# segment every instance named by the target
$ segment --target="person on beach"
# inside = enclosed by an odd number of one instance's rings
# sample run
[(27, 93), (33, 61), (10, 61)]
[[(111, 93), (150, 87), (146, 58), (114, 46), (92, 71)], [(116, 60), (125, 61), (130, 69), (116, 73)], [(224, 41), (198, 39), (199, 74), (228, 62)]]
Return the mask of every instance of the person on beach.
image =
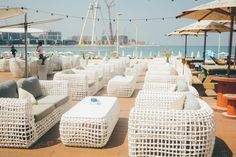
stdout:
[(11, 52), (14, 58), (15, 58), (17, 50), (15, 48), (13, 44), (11, 47)]
[(39, 60), (42, 60), (42, 65), (44, 65), (44, 63), (47, 57), (46, 58), (43, 54), (43, 50), (42, 43), (40, 40), (38, 43), (37, 49), (36, 47), (36, 52), (40, 53), (39, 54)]
[(39, 40), (38, 45), (36, 49), (36, 52), (40, 53), (39, 54), (39, 59), (43, 59), (43, 52), (42, 41), (41, 43)]

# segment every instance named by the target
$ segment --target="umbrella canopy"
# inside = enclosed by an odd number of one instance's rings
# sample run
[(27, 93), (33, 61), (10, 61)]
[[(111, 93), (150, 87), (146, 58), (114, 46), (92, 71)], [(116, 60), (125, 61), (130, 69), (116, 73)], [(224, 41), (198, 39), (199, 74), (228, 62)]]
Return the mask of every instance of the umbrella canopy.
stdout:
[(143, 52), (141, 50), (140, 54), (140, 58), (143, 58)]
[[(25, 32), (24, 28), (0, 28), (0, 32), (4, 32), (15, 33), (24, 33)], [(30, 33), (41, 33), (45, 31), (40, 29), (34, 28), (28, 28), (27, 32)]]
[(216, 32), (220, 33), (225, 32), (229, 32), (230, 30), (230, 28), (219, 23), (215, 21), (209, 20), (205, 20), (198, 22), (194, 23), (182, 28), (177, 30), (177, 31), (181, 33), (192, 32), (198, 33), (203, 32)]
[(236, 8), (236, 0), (217, 0), (210, 2), (196, 7), (183, 12), (181, 15), (177, 16), (177, 18), (181, 17), (193, 19), (198, 20), (231, 20), (231, 19), (230, 15), (233, 10), (236, 10), (233, 8)]
[[(58, 18), (56, 19), (43, 20), (39, 20), (31, 21), (26, 23), (28, 28), (30, 25), (31, 27), (31, 25), (42, 24), (54, 22), (62, 20), (64, 18)], [(24, 27), (25, 26), (25, 22), (23, 23), (12, 24), (8, 25), (0, 26), (0, 28), (4, 28), (15, 27)]]
[(181, 51), (179, 51), (178, 56), (178, 57), (182, 57), (182, 55)]
[(166, 35), (171, 36), (187, 36), (185, 35), (190, 36), (195, 36), (204, 35), (204, 33), (190, 32), (183, 32), (176, 31), (172, 32)]
[(230, 28), (214, 21), (208, 20), (204, 20), (199, 22), (194, 23), (182, 28), (177, 30), (177, 31), (181, 33), (182, 32), (195, 32), (197, 33), (204, 32), (204, 45), (203, 60), (203, 64), (205, 64), (206, 45), (206, 42), (207, 32), (216, 32), (220, 33), (225, 32), (229, 32), (230, 30)]
[[(232, 23), (231, 22), (230, 20), (221, 20), (217, 21), (217, 22), (224, 25), (228, 25)], [(234, 24), (236, 24), (236, 21), (234, 21)]]
[(191, 57), (192, 59), (194, 56), (194, 52), (192, 50)]
[(101, 57), (101, 55), (100, 51), (98, 51), (98, 55), (96, 56)]
[(153, 57), (152, 51), (150, 51), (149, 56), (149, 57)]
[[(229, 20), (231, 21), (230, 26), (229, 48), (228, 65), (228, 69), (227, 73), (229, 77), (230, 73), (230, 69), (231, 57), (232, 47), (233, 37), (234, 21), (236, 21), (235, 15), (236, 11), (236, 0), (215, 0), (215, 1), (205, 4), (199, 6), (189, 10), (183, 12), (181, 15), (177, 16), (177, 18), (181, 17), (194, 19), (197, 20)], [(235, 60), (236, 62), (236, 57)]]
[(200, 51), (198, 51), (197, 54), (197, 58), (200, 58)]
[(135, 51), (133, 51), (132, 57), (135, 57)]
[(195, 36), (204, 35), (204, 33), (193, 32), (189, 31), (184, 32), (184, 31), (181, 32), (177, 30), (177, 31), (169, 33), (168, 36), (185, 36), (185, 55), (184, 55), (186, 59), (187, 53), (187, 42), (188, 38), (187, 40), (188, 36)]
[(125, 55), (125, 51), (123, 49), (122, 51), (122, 57), (126, 56)]
[(0, 8), (0, 19), (4, 19), (13, 17), (18, 16), (24, 14), (26, 10), (23, 8)]

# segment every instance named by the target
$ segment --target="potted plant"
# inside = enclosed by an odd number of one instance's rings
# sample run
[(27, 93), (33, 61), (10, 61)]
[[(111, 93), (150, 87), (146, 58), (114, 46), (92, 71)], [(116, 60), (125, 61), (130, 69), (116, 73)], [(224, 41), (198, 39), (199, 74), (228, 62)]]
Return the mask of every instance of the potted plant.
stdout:
[(80, 61), (80, 63), (82, 67), (86, 67), (88, 63), (88, 58), (86, 58), (86, 56), (87, 52), (83, 51), (81, 51), (80, 54), (82, 57)]
[(166, 58), (166, 62), (169, 63), (169, 60), (172, 54), (172, 51), (170, 50), (164, 50), (163, 52), (163, 56), (167, 57)]
[(84, 67), (86, 67), (88, 63), (88, 56), (86, 59), (86, 55), (93, 55), (96, 53), (89, 51), (90, 52), (82, 51), (80, 53), (82, 56), (81, 65)]

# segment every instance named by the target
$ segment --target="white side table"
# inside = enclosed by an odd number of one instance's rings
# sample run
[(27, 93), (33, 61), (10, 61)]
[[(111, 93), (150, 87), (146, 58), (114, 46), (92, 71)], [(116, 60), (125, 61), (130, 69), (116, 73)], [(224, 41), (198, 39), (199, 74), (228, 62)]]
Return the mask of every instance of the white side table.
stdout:
[(131, 97), (134, 91), (136, 83), (136, 78), (133, 76), (124, 76), (118, 75), (109, 80), (107, 87), (107, 90), (108, 96), (125, 97)]

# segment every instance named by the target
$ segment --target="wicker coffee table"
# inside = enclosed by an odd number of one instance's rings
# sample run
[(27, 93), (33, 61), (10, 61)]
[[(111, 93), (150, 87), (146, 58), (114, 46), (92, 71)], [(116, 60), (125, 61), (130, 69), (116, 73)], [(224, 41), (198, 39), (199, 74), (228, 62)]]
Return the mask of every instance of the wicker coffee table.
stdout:
[(134, 91), (136, 83), (136, 78), (133, 76), (126, 76), (118, 75), (109, 80), (107, 87), (107, 90), (108, 96), (125, 97), (131, 97)]
[[(63, 115), (60, 122), (60, 132), (61, 140), (64, 145), (70, 146), (93, 147), (103, 147), (107, 142), (119, 118), (119, 114), (120, 110), (119, 104), (117, 98), (113, 97), (86, 97), (80, 102)], [(97, 99), (97, 102), (91, 102), (95, 99)]]

